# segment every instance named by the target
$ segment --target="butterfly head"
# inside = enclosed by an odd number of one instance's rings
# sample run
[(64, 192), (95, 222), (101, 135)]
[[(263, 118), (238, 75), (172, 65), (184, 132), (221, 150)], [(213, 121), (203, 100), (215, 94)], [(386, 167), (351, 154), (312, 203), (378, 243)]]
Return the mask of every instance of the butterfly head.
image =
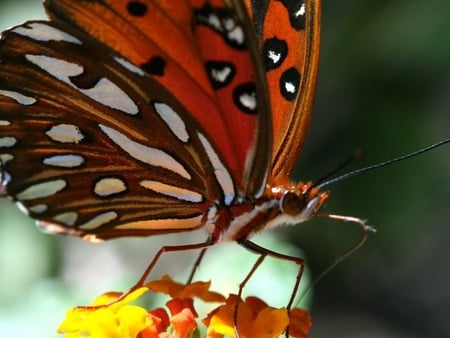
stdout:
[(300, 183), (296, 185), (293, 185), (287, 189), (272, 188), (273, 191), (279, 200), (280, 214), (267, 224), (267, 228), (274, 227), (285, 224), (288, 225), (294, 225), (311, 219), (318, 211), (325, 201), (329, 196), (329, 192), (323, 192), (313, 186), (311, 182), (305, 183)]

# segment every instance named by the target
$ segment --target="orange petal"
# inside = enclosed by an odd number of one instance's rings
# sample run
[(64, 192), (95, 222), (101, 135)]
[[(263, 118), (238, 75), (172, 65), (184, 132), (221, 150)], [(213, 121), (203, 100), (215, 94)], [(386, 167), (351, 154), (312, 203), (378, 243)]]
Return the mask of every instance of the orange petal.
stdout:
[(297, 338), (306, 338), (309, 331), (312, 325), (310, 313), (304, 309), (295, 308), (290, 311), (290, 317), (289, 332), (290, 336)]

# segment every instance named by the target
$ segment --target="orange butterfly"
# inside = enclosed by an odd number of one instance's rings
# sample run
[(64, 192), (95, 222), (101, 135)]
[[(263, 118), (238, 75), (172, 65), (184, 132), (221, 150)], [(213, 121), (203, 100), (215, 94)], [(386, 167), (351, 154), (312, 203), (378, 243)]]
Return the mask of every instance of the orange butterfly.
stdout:
[(16, 201), (45, 231), (75, 235), (91, 240), (128, 236), (144, 236), (205, 228), (207, 239), (198, 244), (162, 249), (157, 257), (165, 250), (204, 248), (221, 241), (236, 241), (250, 249), (294, 261), (304, 267), (300, 259), (265, 251), (248, 239), (255, 233), (265, 228), (306, 221), (315, 215), (328, 196), (310, 183), (291, 183), (289, 178), (308, 127), (318, 68), (320, 1), (221, 1), (217, 0), (163, 1), (95, 1), (45, 0), (45, 6), (51, 21), (31, 21), (2, 33), (0, 50), (0, 193)]

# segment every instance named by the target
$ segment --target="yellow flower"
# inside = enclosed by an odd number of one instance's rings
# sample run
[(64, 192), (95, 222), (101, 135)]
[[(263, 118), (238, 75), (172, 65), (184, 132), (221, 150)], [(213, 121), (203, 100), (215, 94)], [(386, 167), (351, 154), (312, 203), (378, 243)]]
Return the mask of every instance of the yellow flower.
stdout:
[(128, 304), (149, 290), (145, 287), (136, 290), (127, 295), (123, 299), (119, 300), (120, 293), (108, 293), (98, 297), (89, 307), (79, 307), (69, 310), (66, 315), (66, 319), (62, 322), (57, 331), (66, 335), (66, 338), (88, 337), (97, 338), (136, 338), (139, 332), (152, 325), (152, 318), (144, 308)]

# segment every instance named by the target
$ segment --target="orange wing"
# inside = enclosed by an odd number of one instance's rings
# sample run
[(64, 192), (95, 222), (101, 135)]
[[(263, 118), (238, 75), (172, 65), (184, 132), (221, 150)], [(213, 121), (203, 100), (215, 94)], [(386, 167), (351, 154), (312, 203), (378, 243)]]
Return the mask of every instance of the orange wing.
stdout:
[(320, 23), (320, 0), (286, 1), (287, 0), (262, 2), (246, 0), (247, 6), (252, 16), (256, 32), (259, 39), (267, 74), (267, 80), (269, 89), (273, 130), (272, 165), (271, 171), (272, 177), (276, 182), (281, 183), (289, 178), (298, 157), (292, 154), (298, 154), (305, 138), (310, 119), (318, 71)]

